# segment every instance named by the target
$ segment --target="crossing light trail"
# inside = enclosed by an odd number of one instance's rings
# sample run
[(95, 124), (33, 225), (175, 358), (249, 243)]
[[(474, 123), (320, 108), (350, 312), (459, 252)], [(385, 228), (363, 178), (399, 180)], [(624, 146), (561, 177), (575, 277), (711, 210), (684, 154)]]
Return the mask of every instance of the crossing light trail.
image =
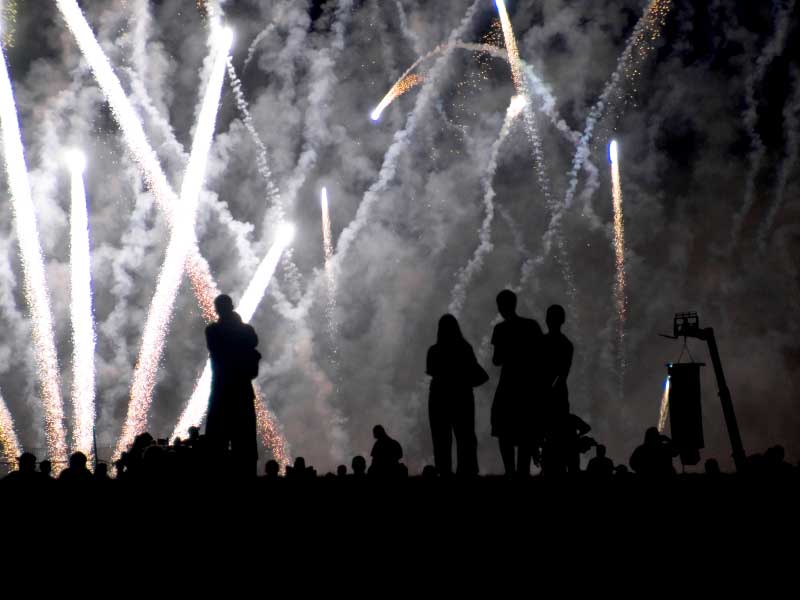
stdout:
[(45, 272), (35, 211), (33, 204), (15, 102), (4, 51), (0, 49), (0, 126), (2, 130), (2, 144), (15, 229), (18, 241), (23, 273), (23, 291), (31, 318), (34, 352), (44, 411), (46, 440), (50, 458), (58, 468), (67, 461), (67, 450), (63, 408), (60, 386), (60, 379), (49, 294), (45, 278)]
[[(114, 118), (119, 126), (131, 156), (140, 171), (147, 186), (151, 191), (158, 207), (165, 215), (171, 229), (176, 225), (176, 211), (179, 204), (178, 197), (170, 186), (154, 151), (147, 141), (140, 119), (130, 102), (83, 14), (75, 0), (56, 0), (56, 4), (107, 100)], [(209, 322), (215, 319), (213, 300), (219, 294), (207, 262), (200, 254), (192, 231), (192, 243), (187, 259), (186, 269), (204, 319)]]
[(620, 387), (624, 388), (624, 378), (626, 367), (625, 338), (625, 331), (627, 303), (626, 291), (625, 254), (625, 244), (621, 182), (620, 175), (618, 147), (617, 141), (613, 140), (609, 146), (609, 155), (611, 166), (613, 201), (614, 227), (615, 271), (614, 297), (617, 314), (617, 338), (619, 359)]
[(227, 61), (233, 38), (231, 29), (222, 29), (216, 37), (215, 58), (201, 107), (189, 160), (184, 173), (180, 198), (180, 217), (172, 229), (169, 243), (145, 324), (140, 350), (131, 385), (131, 396), (126, 419), (115, 452), (115, 459), (131, 444), (136, 436), (145, 430), (157, 373), (176, 298), (183, 275), (187, 255), (194, 241), (196, 207), (204, 179), (209, 150), (212, 142)]
[(71, 150), (67, 157), (71, 179), (70, 246), (70, 302), (73, 348), (73, 364), (72, 399), (73, 415), (72, 450), (84, 453), (91, 462), (93, 455), (93, 435), (95, 419), (95, 363), (94, 359), (96, 338), (92, 304), (90, 245), (86, 195), (83, 176), (86, 165), (85, 156), (80, 151)]
[[(293, 225), (286, 223), (280, 226), (275, 241), (257, 269), (239, 303), (237, 311), (245, 323), (250, 321), (264, 296), (284, 250), (290, 245), (295, 233), (295, 229)], [(197, 382), (187, 405), (181, 415), (170, 439), (187, 437), (189, 426), (199, 426), (205, 417), (211, 388), (211, 361), (207, 361), (200, 377)]]

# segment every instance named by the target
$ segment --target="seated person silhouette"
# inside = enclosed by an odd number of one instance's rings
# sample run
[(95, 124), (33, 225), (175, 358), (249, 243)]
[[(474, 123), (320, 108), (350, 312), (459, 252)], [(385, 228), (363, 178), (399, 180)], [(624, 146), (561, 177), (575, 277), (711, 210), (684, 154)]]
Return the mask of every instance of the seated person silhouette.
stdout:
[(541, 424), (535, 412), (541, 401), (540, 383), (537, 373), (542, 340), (542, 330), (535, 320), (521, 317), (516, 314), (517, 296), (511, 290), (502, 290), (496, 300), (499, 313), (505, 320), (495, 326), (491, 341), (494, 348), (492, 360), (494, 365), (502, 367), (491, 410), (491, 432), (498, 440), (506, 475), (529, 475), (532, 449), (539, 443)]
[(661, 435), (656, 427), (652, 427), (646, 430), (644, 443), (635, 449), (629, 461), (630, 467), (637, 475), (652, 479), (667, 478), (675, 474), (675, 470), (673, 466), (673, 457), (678, 456), (678, 451), (667, 436)]
[(577, 415), (567, 412), (563, 414), (550, 415), (543, 451), (543, 474), (547, 475), (568, 473), (575, 474), (580, 472), (580, 455), (590, 449), (595, 440), (585, 435), (591, 430), (590, 426)]
[(387, 478), (396, 477), (401, 475), (401, 470), (400, 461), (403, 455), (402, 448), (400, 444), (389, 436), (381, 425), (376, 425), (373, 429), (373, 434), (376, 441), (371, 451), (372, 463), (369, 469), (368, 474), (375, 477)]
[(614, 472), (614, 464), (606, 455), (606, 447), (599, 443), (595, 448), (596, 455), (589, 460), (586, 471), (589, 476), (598, 479), (607, 479), (611, 478)]
[(251, 381), (257, 374), (260, 355), (256, 349), (258, 338), (252, 326), (243, 323), (241, 317), (235, 312), (231, 298), (224, 294), (217, 297), (214, 302), (219, 319), (206, 327), (205, 334), (211, 362), (212, 381), (206, 428), (206, 442), (209, 450), (217, 461), (229, 450), (233, 471), (238, 475), (252, 476), (256, 474), (258, 453), (257, 447), (256, 419), (254, 402), (255, 396)]

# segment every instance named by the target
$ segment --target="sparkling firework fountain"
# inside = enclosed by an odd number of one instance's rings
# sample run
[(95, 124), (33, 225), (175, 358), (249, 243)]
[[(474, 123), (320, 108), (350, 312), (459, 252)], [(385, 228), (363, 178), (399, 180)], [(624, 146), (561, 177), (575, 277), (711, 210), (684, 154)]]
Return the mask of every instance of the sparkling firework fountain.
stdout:
[(624, 389), (624, 380), (626, 365), (625, 338), (626, 306), (625, 245), (622, 194), (619, 165), (618, 144), (614, 139), (609, 146), (609, 155), (611, 166), (611, 171), (613, 198), (614, 231), (615, 269), (614, 299), (617, 312), (617, 336), (619, 363), (619, 371), (621, 394)]
[(158, 368), (176, 297), (181, 282), (188, 253), (195, 241), (194, 232), (196, 207), (204, 179), (208, 154), (213, 137), (222, 86), (233, 35), (231, 30), (225, 29), (217, 36), (214, 63), (203, 100), (190, 156), (183, 178), (180, 199), (181, 216), (171, 230), (170, 240), (146, 321), (139, 354), (131, 387), (131, 398), (125, 423), (115, 451), (115, 458), (133, 442), (134, 437), (145, 430)]
[(1, 394), (0, 397), (0, 450), (5, 461), (9, 464), (14, 464), (22, 451), (16, 432), (12, 416)]
[(59, 469), (67, 461), (67, 450), (59, 372), (50, 304), (36, 217), (33, 204), (16, 109), (4, 51), (0, 51), (0, 123), (2, 127), (2, 141), (15, 227), (19, 245), (24, 279), (24, 293), (31, 317), (34, 349), (45, 418), (45, 432), (50, 459), (55, 462), (55, 468)]
[(72, 433), (72, 451), (82, 451), (91, 461), (93, 454), (93, 435), (95, 419), (95, 326), (92, 309), (90, 246), (86, 197), (83, 176), (86, 164), (85, 156), (79, 151), (73, 150), (67, 156), (71, 177), (70, 254), (71, 286), (71, 315), (73, 350), (73, 367), (72, 400), (74, 425)]
[(660, 434), (664, 432), (669, 411), (669, 402), (670, 378), (668, 375), (665, 381), (664, 388), (660, 405), (657, 428)]
[[(280, 260), (282, 253), (290, 244), (294, 236), (295, 230), (294, 226), (290, 224), (284, 224), (279, 227), (276, 239), (254, 274), (237, 307), (237, 311), (244, 322), (249, 322), (252, 318), (266, 291)], [(206, 414), (211, 387), (211, 363), (207, 361), (203, 371), (195, 386), (193, 393), (172, 434), (171, 439), (187, 436), (189, 427), (201, 424)], [(257, 406), (257, 411), (262, 409)]]

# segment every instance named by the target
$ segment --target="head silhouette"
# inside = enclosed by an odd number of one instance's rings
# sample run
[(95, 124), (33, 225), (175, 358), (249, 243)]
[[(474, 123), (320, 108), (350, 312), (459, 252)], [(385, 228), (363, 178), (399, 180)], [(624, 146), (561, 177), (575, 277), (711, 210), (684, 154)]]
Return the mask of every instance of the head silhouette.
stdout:
[(546, 316), (547, 330), (556, 332), (560, 330), (566, 319), (565, 309), (560, 305), (552, 305), (547, 309)]
[(95, 476), (99, 478), (103, 478), (103, 479), (108, 477), (108, 467), (106, 463), (98, 463), (95, 472)]
[(75, 452), (70, 456), (69, 461), (69, 465), (70, 469), (82, 470), (86, 468), (87, 461), (87, 457), (81, 452)]
[(346, 465), (338, 465), (337, 470), (337, 476), (340, 477), (345, 477), (347, 474), (347, 469)]
[(606, 456), (606, 448), (603, 444), (598, 444), (596, 447), (596, 456), (602, 458)]
[(379, 440), (388, 437), (386, 432), (382, 425), (376, 425), (373, 429), (373, 435), (376, 440)]
[(267, 477), (273, 479), (279, 477), (280, 466), (278, 462), (272, 459), (266, 462), (265, 469), (265, 473)]
[(645, 434), (644, 443), (647, 445), (658, 445), (661, 440), (661, 435), (656, 427), (651, 427), (646, 430)]
[(231, 297), (225, 294), (221, 294), (215, 298), (214, 303), (215, 309), (221, 320), (231, 315), (234, 311), (234, 306)]
[(457, 320), (452, 314), (445, 314), (440, 319), (438, 324), (437, 343), (446, 345), (458, 343), (464, 339)]
[(361, 476), (365, 474), (367, 467), (366, 459), (362, 456), (358, 455), (353, 458), (351, 464), (352, 470), (354, 475)]
[(513, 291), (507, 289), (502, 291), (497, 295), (496, 300), (498, 311), (505, 320), (516, 316), (517, 296)]
[(40, 462), (40, 472), (44, 474), (49, 476), (51, 474), (52, 470), (52, 464), (50, 460), (44, 460)]
[(19, 471), (24, 472), (31, 472), (35, 471), (37, 461), (36, 456), (28, 452), (24, 452), (18, 459)]

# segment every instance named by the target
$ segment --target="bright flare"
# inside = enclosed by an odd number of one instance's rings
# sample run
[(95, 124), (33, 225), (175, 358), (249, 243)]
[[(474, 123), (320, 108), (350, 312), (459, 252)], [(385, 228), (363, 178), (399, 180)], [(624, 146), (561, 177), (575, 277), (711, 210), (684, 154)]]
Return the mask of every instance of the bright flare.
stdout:
[(195, 241), (194, 231), (197, 203), (204, 179), (209, 150), (212, 142), (228, 56), (232, 41), (232, 31), (223, 28), (216, 41), (215, 57), (209, 81), (203, 99), (191, 152), (182, 182), (180, 200), (182, 213), (172, 229), (169, 243), (145, 324), (140, 350), (131, 385), (131, 398), (125, 423), (115, 451), (116, 458), (132, 443), (134, 438), (145, 430), (157, 373), (176, 298), (181, 282), (188, 253)]
[(268, 407), (260, 392), (256, 390), (254, 399), (256, 414), (256, 423), (258, 434), (263, 444), (264, 448), (271, 450), (274, 459), (281, 467), (285, 467), (291, 464), (292, 460), (287, 441), (283, 435), (278, 424), (275, 416)]
[[(180, 219), (176, 219), (175, 210), (180, 216), (180, 207), (177, 196), (170, 186), (155, 153), (148, 142), (139, 117), (124, 92), (105, 55), (75, 0), (56, 0), (57, 5), (108, 102), (114, 117), (122, 132), (132, 158), (139, 168), (147, 186), (153, 194), (157, 205), (167, 218), (170, 228), (176, 227)], [(206, 321), (212, 321), (215, 317), (213, 302), (218, 293), (207, 262), (200, 254), (192, 231), (193, 241), (186, 267), (199, 305)]]
[(663, 433), (666, 426), (666, 422), (669, 410), (670, 377), (668, 376), (665, 381), (663, 393), (660, 406), (658, 424), (657, 426), (659, 433)]
[(72, 403), (74, 424), (72, 434), (72, 451), (82, 451), (91, 461), (93, 454), (93, 434), (95, 419), (95, 364), (94, 359), (96, 338), (92, 307), (91, 270), (87, 204), (83, 176), (86, 160), (83, 154), (78, 151), (71, 151), (68, 156), (71, 177), (70, 256), (71, 290), (71, 316), (73, 351)]
[(49, 456), (58, 471), (67, 461), (66, 435), (60, 385), (60, 380), (49, 295), (45, 278), (45, 272), (35, 212), (33, 204), (16, 108), (4, 52), (0, 51), (0, 124), (2, 128), (2, 143), (13, 215), (23, 271), (23, 288), (31, 319), (34, 351), (44, 408), (45, 432)]
[[(282, 253), (291, 242), (294, 236), (295, 230), (293, 225), (285, 223), (280, 226), (275, 241), (253, 276), (236, 310), (245, 322), (250, 322), (262, 298), (277, 267)], [(189, 427), (201, 424), (206, 414), (211, 387), (211, 370), (210, 361), (207, 361), (203, 371), (195, 386), (193, 393), (172, 434), (171, 439), (187, 437)]]
[(5, 460), (10, 464), (14, 464), (22, 452), (20, 444), (16, 433), (12, 416), (2, 396), (0, 394), (0, 449)]
[(624, 375), (626, 367), (625, 338), (625, 331), (627, 300), (626, 295), (625, 252), (624, 222), (623, 217), (623, 205), (618, 152), (616, 141), (612, 141), (609, 147), (609, 155), (611, 160), (614, 224), (615, 274), (614, 296), (618, 319), (617, 326), (618, 340), (618, 350), (620, 362), (620, 374), (621, 388), (624, 382)]
[(373, 121), (379, 120), (383, 111), (393, 101), (424, 81), (424, 77), (414, 74), (407, 74), (394, 84), (378, 105), (372, 112), (370, 116)]
[(505, 5), (504, 0), (495, 0), (503, 32), (505, 44), (511, 69), (513, 82), (518, 95), (522, 95), (526, 94), (523, 80), (519, 54), (517, 45), (508, 13)]

